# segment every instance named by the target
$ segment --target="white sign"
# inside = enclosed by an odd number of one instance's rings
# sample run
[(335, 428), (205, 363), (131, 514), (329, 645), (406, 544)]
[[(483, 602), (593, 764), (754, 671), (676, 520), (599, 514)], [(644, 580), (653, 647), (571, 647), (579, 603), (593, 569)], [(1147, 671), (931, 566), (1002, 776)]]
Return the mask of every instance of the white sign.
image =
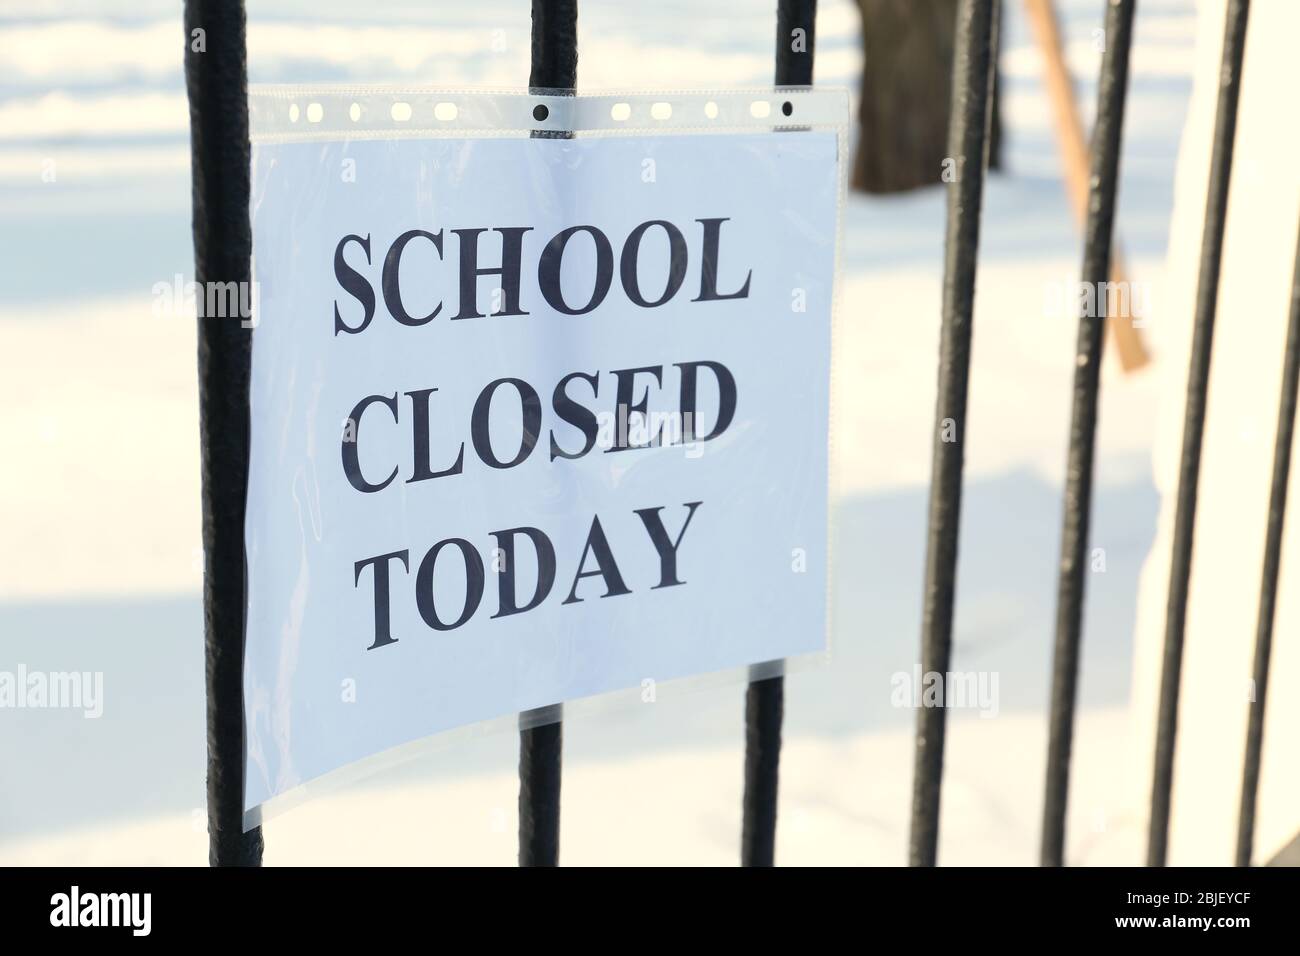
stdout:
[(837, 133), (810, 131), (548, 139), (446, 137), (258, 143), (254, 154), (253, 213), (258, 322), (253, 332), (251, 468), (247, 517), (248, 604), (245, 679), (248, 809), (346, 763), (445, 729), (614, 690), (823, 650), (826, 636), (829, 353), (839, 189)]

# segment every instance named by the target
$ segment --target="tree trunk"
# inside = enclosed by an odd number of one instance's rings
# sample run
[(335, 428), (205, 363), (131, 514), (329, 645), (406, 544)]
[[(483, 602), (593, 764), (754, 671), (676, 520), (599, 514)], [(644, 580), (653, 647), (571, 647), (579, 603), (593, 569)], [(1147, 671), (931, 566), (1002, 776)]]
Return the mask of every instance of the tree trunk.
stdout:
[[(851, 181), (852, 189), (872, 193), (894, 193), (940, 182), (947, 151), (947, 132), (950, 106), (957, 0), (857, 0), (863, 20), (864, 64), (859, 111), (860, 134)], [(1000, 136), (996, 85), (990, 141), (990, 165), (996, 168)]]

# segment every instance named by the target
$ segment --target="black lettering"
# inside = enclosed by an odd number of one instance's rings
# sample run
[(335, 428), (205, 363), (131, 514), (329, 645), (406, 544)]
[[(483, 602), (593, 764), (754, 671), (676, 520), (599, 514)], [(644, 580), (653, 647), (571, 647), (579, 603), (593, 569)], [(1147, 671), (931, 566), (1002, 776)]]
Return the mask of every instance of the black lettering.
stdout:
[[(473, 616), (482, 599), (485, 577), (482, 561), (476, 549), (466, 540), (459, 538), (449, 538), (438, 542), (424, 557), (417, 572), (416, 591), (417, 609), (427, 625), (436, 630), (443, 631), (452, 630), (464, 624)], [(446, 545), (453, 545), (461, 551), (465, 563), (466, 577), (466, 594), (462, 614), (452, 623), (444, 624), (438, 616), (434, 603), (434, 569), (438, 554)]]
[[(493, 468), (504, 469), (516, 466), (528, 457), (537, 441), (541, 425), (541, 405), (539, 395), (528, 383), (516, 378), (502, 378), (494, 381), (484, 388), (475, 403), (471, 419), (471, 437), (475, 450), (482, 461)], [(520, 396), (522, 416), (522, 431), (519, 451), (511, 461), (503, 462), (496, 457), (491, 445), (490, 430), (490, 411), (492, 398), (497, 388), (504, 384), (511, 384)]]
[[(730, 424), (734, 416), (737, 400), (737, 392), (735, 379), (726, 367), (719, 363), (710, 361), (675, 363), (682, 373), (679, 409), (682, 420), (683, 443), (708, 441), (719, 436)], [(719, 389), (719, 408), (716, 422), (710, 434), (700, 437), (695, 434), (697, 415), (697, 372), (700, 367), (708, 368), (717, 378)]]
[(452, 230), (460, 242), (459, 311), (452, 319), (461, 319), (484, 316), (477, 310), (477, 289), (479, 276), (500, 275), (503, 302), (497, 315), (526, 315), (519, 305), (522, 261), (522, 236), (533, 227), (504, 227), (491, 230), (502, 235), (502, 266), (495, 268), (481, 268), (478, 264), (478, 236), (488, 230), (481, 228)]
[[(536, 608), (549, 594), (556, 576), (556, 563), (554, 547), (548, 537), (535, 527), (520, 527), (491, 533), (497, 542), (504, 563), (498, 574), (499, 611), (491, 617), (497, 618), (525, 612)], [(533, 596), (525, 606), (518, 606), (516, 591), (516, 568), (514, 538), (521, 533), (532, 542), (537, 557), (538, 577)]]
[[(582, 578), (600, 575), (604, 581), (606, 588), (603, 598), (630, 593), (622, 578), (597, 515), (594, 517), (569, 595), (562, 604), (580, 603), (583, 599), (576, 597), (576, 590)], [(590, 571), (584, 571), (588, 553), (593, 553), (596, 560), (596, 568)]]
[(575, 453), (565, 452), (556, 441), (553, 429), (550, 436), (550, 460), (554, 460), (558, 457), (569, 459), (581, 458), (593, 448), (598, 436), (598, 420), (596, 415), (589, 409), (568, 397), (566, 387), (570, 381), (581, 378), (591, 384), (593, 397), (598, 396), (598, 375), (576, 372), (565, 376), (557, 385), (553, 393), (553, 407), (557, 416), (564, 421), (580, 429), (583, 433), (585, 441), (583, 448)]
[(407, 244), (414, 238), (426, 238), (432, 242), (440, 260), (443, 254), (442, 229), (437, 234), (418, 229), (405, 232), (395, 240), (386, 256), (382, 272), (382, 289), (385, 303), (389, 312), (399, 323), (409, 326), (420, 326), (430, 321), (440, 313), (442, 308), (441, 300), (428, 315), (421, 318), (413, 318), (406, 310), (401, 298), (399, 275), (402, 254)]
[(445, 476), (461, 474), (464, 454), (464, 442), (461, 443), (456, 460), (450, 467), (436, 473), (431, 470), (430, 459), (430, 397), (438, 388), (431, 388), (404, 393), (412, 399), (413, 417), (412, 425), (413, 433), (414, 459), (413, 474), (406, 482), (411, 483)]
[(383, 490), (397, 477), (398, 469), (396, 465), (389, 477), (379, 484), (370, 484), (361, 473), (358, 448), (360, 436), (361, 416), (370, 405), (377, 403), (387, 406), (392, 413), (395, 421), (399, 423), (397, 397), (395, 392), (392, 397), (381, 395), (370, 395), (360, 401), (354, 408), (348, 418), (351, 424), (352, 440), (345, 434), (341, 448), (342, 462), (345, 475), (352, 486), (363, 493), (373, 493)]
[(375, 622), (375, 634), (374, 643), (366, 650), (375, 649), (398, 641), (391, 634), (390, 607), (390, 585), (389, 562), (394, 559), (399, 559), (403, 564), (405, 570), (409, 573), (408, 550), (402, 550), (358, 561), (354, 565), (355, 576), (354, 587), (359, 586), (360, 573), (367, 566), (373, 567)]
[(342, 331), (354, 334), (359, 333), (366, 328), (374, 317), (376, 303), (374, 291), (367, 279), (354, 269), (345, 261), (343, 253), (345, 247), (349, 242), (356, 241), (361, 246), (366, 256), (366, 263), (370, 264), (370, 237), (368, 233), (364, 239), (357, 235), (344, 236), (337, 245), (334, 256), (334, 272), (339, 285), (362, 305), (365, 314), (360, 325), (354, 328), (347, 325), (342, 319), (336, 298), (334, 309), (334, 335)]
[(662, 424), (652, 439), (646, 442), (633, 444), (630, 440), (628, 423), (632, 413), (640, 413), (648, 429), (648, 414), (649, 386), (638, 403), (633, 402), (636, 375), (641, 374), (650, 374), (654, 376), (657, 384), (662, 386), (662, 366), (655, 366), (629, 369), (613, 370), (612, 374), (616, 377), (616, 397), (617, 431), (613, 445), (606, 452), (658, 446), (662, 440)]
[[(568, 227), (548, 242), (541, 255), (538, 268), (539, 287), (547, 303), (558, 312), (570, 315), (585, 314), (595, 309), (605, 298), (612, 283), (613, 273), (613, 251), (608, 239), (598, 228), (588, 225)], [(578, 232), (588, 232), (594, 240), (597, 258), (596, 273), (592, 295), (587, 304), (581, 308), (570, 308), (564, 300), (560, 282), (562, 258), (568, 240)]]
[(718, 280), (718, 267), (721, 224), (729, 218), (707, 218), (695, 220), (702, 224), (704, 233), (702, 258), (700, 295), (692, 301), (713, 301), (748, 297), (752, 273), (752, 269), (748, 272), (740, 291), (728, 294), (719, 294), (717, 286)]
[(670, 540), (659, 514), (663, 507), (636, 510), (635, 512), (640, 518), (660, 559), (660, 582), (653, 589), (679, 585), (685, 583), (677, 578), (677, 550), (697, 508), (703, 502), (697, 501), (684, 504), (690, 510), (675, 540)]
[[(688, 257), (686, 240), (679, 229), (671, 223), (663, 220), (655, 220), (640, 224), (630, 233), (623, 247), (620, 262), (620, 278), (626, 294), (633, 303), (642, 307), (651, 308), (663, 305), (677, 293), (684, 281), (687, 269)], [(669, 271), (665, 289), (660, 298), (652, 302), (644, 298), (639, 287), (638, 258), (641, 242), (646, 232), (653, 226), (663, 227), (669, 241)]]

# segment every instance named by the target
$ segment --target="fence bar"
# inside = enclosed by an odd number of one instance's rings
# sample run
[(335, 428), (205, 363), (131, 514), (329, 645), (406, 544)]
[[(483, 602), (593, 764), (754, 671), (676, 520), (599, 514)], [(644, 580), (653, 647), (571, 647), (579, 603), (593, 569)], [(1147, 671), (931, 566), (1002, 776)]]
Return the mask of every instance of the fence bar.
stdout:
[(1258, 615), (1256, 640), (1252, 675), (1255, 691), (1249, 711), (1239, 815), (1236, 860), (1238, 866), (1251, 866), (1257, 794), (1260, 772), (1265, 708), (1290, 466), (1300, 372), (1300, 241), (1298, 237), (1282, 376)]
[(573, 90), (576, 86), (577, 48), (577, 0), (532, 0), (531, 65), (529, 85), (532, 89)]
[[(560, 719), (535, 726), (523, 726), (520, 731), (519, 777), (520, 781), (518, 813), (519, 827), (519, 866), (558, 866), (563, 725)], [(532, 0), (532, 13), (530, 89), (573, 90), (576, 86), (577, 50), (577, 0)], [(537, 715), (524, 714), (524, 721)]]
[(743, 867), (768, 867), (774, 864), (775, 839), (777, 815), (779, 763), (783, 714), (784, 682), (782, 675), (750, 681), (746, 692), (745, 721), (746, 734), (741, 861)]
[(1156, 738), (1147, 859), (1148, 866), (1163, 866), (1166, 862), (1182, 660), (1203, 433), (1206, 411), (1211, 353), (1241, 77), (1249, 0), (1229, 0), (1227, 9), (1194, 320), (1181, 451)]
[(775, 85), (780, 87), (793, 86), (811, 86), (813, 82), (816, 0), (778, 0), (777, 11)]
[[(944, 310), (939, 342), (939, 390), (935, 407), (935, 429), (930, 488), (930, 518), (926, 546), (926, 586), (920, 643), (920, 661), (924, 674), (946, 674), (953, 650), (953, 600), (957, 585), (957, 540), (962, 498), (962, 442), (966, 440), (966, 387), (970, 377), (971, 315), (975, 305), (975, 265), (979, 250), (979, 219), (988, 143), (988, 102), (991, 89), (996, 12), (994, 0), (962, 0), (958, 6), (956, 55), (953, 59), (953, 103), (948, 129), (948, 153), (957, 163), (957, 176), (948, 188), (948, 230), (944, 238)], [(939, 794), (944, 772), (945, 708), (920, 708), (917, 712), (917, 744), (911, 800), (910, 865), (934, 866), (939, 848)]]
[(562, 751), (562, 722), (558, 721), (521, 729), (519, 769), (519, 866), (558, 866)]
[[(948, 188), (942, 321), (929, 514), (921, 653), (923, 673), (947, 673), (949, 669), (962, 483), (963, 452), (976, 267), (987, 140), (988, 109), (996, 18), (994, 0), (961, 0), (958, 8), (948, 152), (956, 162), (957, 176)], [(936, 863), (946, 713), (942, 706), (918, 708), (909, 860), (912, 866), (932, 866)]]
[[(236, 316), (199, 318), (198, 339), (204, 577), (204, 609), (208, 752), (207, 792), (210, 865), (217, 866), (260, 866), (263, 848), (260, 827), (243, 833), (244, 731), (243, 682), (245, 585), (244, 530), (249, 449), (249, 382), (252, 332)], [(250, 166), (244, 3), (240, 0), (186, 0), (184, 7), (186, 83), (190, 108), (195, 279), (201, 289), (214, 282), (250, 282), (251, 228), (249, 216)]]
[[(1105, 307), (1088, 316), (1084, 309), (1079, 319), (1058, 586), (1049, 738), (1040, 859), (1043, 866), (1063, 865), (1070, 764), (1088, 550), (1099, 385), (1106, 321)], [(1093, 137), (1082, 280), (1090, 289), (1100, 290), (1111, 274), (1113, 228), (1135, 0), (1109, 0), (1105, 23), (1105, 44), (1098, 95), (1097, 117)]]
[[(745, 737), (746, 741), (742, 813), (741, 864), (748, 867), (770, 867), (774, 863), (779, 784), (779, 766), (784, 698), (784, 677), (777, 675), (749, 681), (745, 701)], [(777, 0), (774, 84), (779, 87), (813, 85), (816, 0)]]

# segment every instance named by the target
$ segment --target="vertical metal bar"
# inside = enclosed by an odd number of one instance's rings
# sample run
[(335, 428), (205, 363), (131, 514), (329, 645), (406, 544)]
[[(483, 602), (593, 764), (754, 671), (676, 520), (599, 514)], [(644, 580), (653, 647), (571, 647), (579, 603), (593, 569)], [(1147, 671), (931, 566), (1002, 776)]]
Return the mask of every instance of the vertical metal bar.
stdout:
[(1206, 409), (1210, 364), (1237, 113), (1249, 0), (1229, 0), (1227, 9), (1194, 320), (1180, 462), (1158, 714), (1147, 857), (1148, 866), (1164, 866), (1166, 861), (1181, 671), (1201, 454)]
[[(532, 725), (549, 717), (544, 712), (521, 714), (519, 773), (519, 866), (558, 866), (563, 725), (558, 716), (549, 722)], [(532, 0), (532, 16), (530, 88), (537, 90), (573, 90), (576, 86), (577, 48), (577, 0)], [(550, 138), (563, 138), (567, 134), (557, 133)]]
[[(774, 864), (779, 784), (779, 767), (784, 698), (784, 676), (778, 675), (749, 680), (745, 699), (745, 740), (744, 789), (742, 803), (741, 864), (748, 867), (768, 867)], [(779, 87), (811, 86), (813, 82), (816, 0), (778, 0), (777, 9), (774, 84)], [(770, 673), (770, 668), (764, 664), (763, 671)]]
[[(921, 653), (923, 673), (946, 673), (949, 669), (959, 527), (973, 305), (986, 146), (995, 17), (994, 0), (962, 0), (958, 8), (948, 152), (956, 162), (957, 178), (949, 184), (939, 373), (931, 484)], [(936, 863), (945, 724), (943, 706), (918, 708), (909, 862), (915, 866), (932, 866)]]
[[(204, 575), (205, 660), (207, 697), (209, 861), (212, 866), (258, 866), (261, 862), (263, 846), (260, 828), (243, 832), (244, 735), (243, 682), (245, 590), (244, 528), (249, 448), (249, 378), (252, 333), (236, 316), (199, 318), (198, 339)], [(186, 81), (190, 108), (195, 279), (201, 289), (213, 282), (250, 282), (251, 230), (249, 215), (250, 169), (244, 3), (231, 0), (186, 0), (184, 8)]]
[[(1081, 314), (1079, 320), (1058, 585), (1056, 629), (1049, 724), (1050, 728), (1040, 858), (1043, 866), (1063, 865), (1071, 749), (1085, 586), (1100, 372), (1107, 315), (1103, 306), (1093, 315)], [(1093, 136), (1085, 245), (1081, 279), (1090, 289), (1100, 290), (1110, 275), (1112, 239), (1134, 7), (1134, 0), (1109, 0), (1105, 23), (1105, 44), (1098, 95), (1097, 118)], [(1104, 305), (1106, 298), (1103, 293), (1092, 300)]]
[(576, 86), (577, 50), (577, 0), (532, 0), (531, 64), (529, 84), (532, 89), (565, 90), (572, 91)]
[(747, 867), (766, 867), (774, 865), (784, 687), (783, 675), (751, 681), (747, 688), (745, 702), (745, 721), (746, 739), (742, 817), (741, 864)]
[[(533, 727), (523, 726), (520, 731), (519, 788), (519, 866), (558, 866), (562, 753), (562, 722), (557, 719)], [(535, 711), (521, 717), (537, 719), (540, 715)]]
[(1283, 367), (1259, 603), (1256, 640), (1252, 673), (1255, 691), (1249, 711), (1239, 815), (1236, 861), (1238, 866), (1250, 866), (1252, 857), (1256, 804), (1261, 761), (1265, 707), (1280, 562), (1300, 373), (1300, 241), (1298, 237)]
[(811, 86), (813, 82), (816, 0), (777, 0), (776, 50), (774, 82), (777, 87), (802, 86)]

